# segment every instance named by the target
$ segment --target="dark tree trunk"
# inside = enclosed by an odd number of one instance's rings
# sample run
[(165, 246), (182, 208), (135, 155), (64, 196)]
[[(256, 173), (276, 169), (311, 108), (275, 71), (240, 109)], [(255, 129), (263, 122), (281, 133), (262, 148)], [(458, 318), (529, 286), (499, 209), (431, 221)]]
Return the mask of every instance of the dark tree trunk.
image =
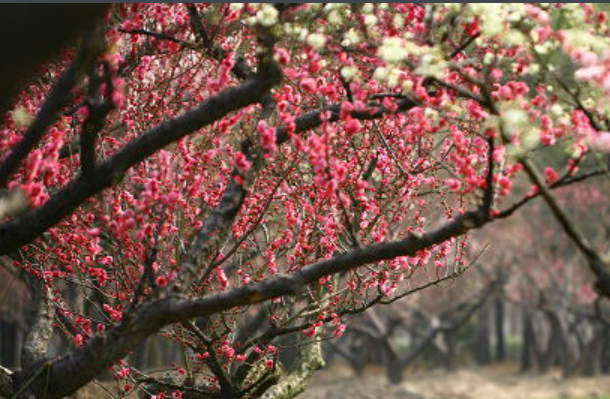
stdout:
[(522, 309), (522, 337), (521, 360), (521, 372), (527, 372), (533, 370), (536, 366), (536, 354), (537, 349), (536, 338), (532, 317), (530, 313), (527, 309)]
[(478, 330), (476, 348), (476, 356), (478, 364), (489, 364), (492, 360), (491, 338), (490, 323), (490, 312), (488, 306), (484, 306), (479, 313), (478, 322)]
[(583, 351), (581, 363), (582, 365), (582, 370), (581, 372), (583, 376), (597, 376), (601, 371), (601, 366), (604, 342), (607, 334), (606, 328), (601, 330), (597, 330), (591, 340)]
[(572, 375), (574, 366), (574, 354), (573, 342), (568, 338), (565, 324), (559, 313), (551, 310), (546, 310), (545, 314), (551, 329), (551, 334), (545, 357), (545, 361), (544, 368), (540, 371), (545, 372), (554, 365), (561, 366), (563, 378), (567, 378)]
[(456, 346), (455, 337), (455, 331), (451, 330), (447, 330), (443, 332), (443, 338), (445, 341), (447, 351), (445, 355), (445, 366), (446, 370), (451, 371), (454, 369), (455, 365)]
[(605, 374), (610, 373), (610, 334), (606, 333), (604, 335), (601, 353), (600, 354), (601, 359), (600, 362), (601, 372)]
[(3, 321), (0, 321), (0, 357), (3, 366), (11, 368), (17, 366), (19, 348), (18, 339), (19, 332), (15, 323)]
[(383, 348), (385, 357), (386, 371), (387, 377), (391, 384), (398, 384), (402, 382), (403, 378), (403, 374), (404, 368), (401, 363), (399, 355), (390, 341), (387, 336), (379, 339), (380, 348)]
[(504, 321), (505, 315), (505, 306), (502, 300), (498, 298), (494, 301), (495, 315), (495, 322), (496, 344), (496, 359), (499, 363), (506, 360), (505, 337), (505, 333), (504, 329), (505, 325)]
[(561, 354), (564, 350), (563, 345), (564, 344), (562, 335), (561, 326), (557, 321), (552, 312), (546, 310), (545, 314), (549, 327), (549, 337), (547, 345), (545, 349), (538, 357), (539, 371), (542, 373), (546, 373), (554, 366), (560, 364), (561, 360)]

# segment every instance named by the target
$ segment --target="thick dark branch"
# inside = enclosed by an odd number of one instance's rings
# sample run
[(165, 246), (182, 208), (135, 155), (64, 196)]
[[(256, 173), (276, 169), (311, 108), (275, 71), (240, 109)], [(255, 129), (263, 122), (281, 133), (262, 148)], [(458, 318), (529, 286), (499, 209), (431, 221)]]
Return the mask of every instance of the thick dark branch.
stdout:
[[(215, 44), (203, 25), (201, 17), (194, 3), (187, 3), (186, 6), (188, 10), (190, 23), (191, 27), (207, 54), (218, 61), (222, 61), (227, 56), (227, 52), (221, 47)], [(238, 79), (243, 80), (251, 78), (254, 74), (254, 72), (243, 56), (238, 56), (233, 67), (232, 72)]]
[[(276, 276), (260, 283), (252, 284), (196, 299), (177, 299), (172, 297), (151, 302), (143, 306), (136, 314), (125, 317), (122, 324), (110, 330), (107, 335), (99, 335), (93, 338), (83, 347), (53, 362), (49, 378), (53, 392), (49, 392), (48, 399), (59, 398), (69, 394), (87, 383), (139, 345), (144, 339), (166, 325), (199, 317), (206, 317), (236, 307), (262, 302), (275, 297), (297, 295), (309, 284), (317, 281), (322, 277), (346, 271), (368, 264), (401, 256), (413, 256), (419, 251), (466, 233), (470, 230), (482, 226), (490, 220), (477, 211), (467, 213), (452, 220), (432, 232), (418, 236), (410, 236), (400, 241), (380, 243), (356, 249), (344, 254), (307, 266), (293, 274)], [(19, 373), (17, 381), (27, 381), (37, 369), (33, 366)]]
[[(99, 133), (103, 128), (105, 124), (105, 119), (114, 106), (111, 95), (114, 89), (109, 64), (103, 63), (103, 70), (104, 78), (96, 76), (94, 70), (90, 75), (90, 80), (89, 97), (87, 103), (89, 114), (84, 123), (80, 135), (80, 145), (81, 149), (80, 153), (81, 163), (81, 167), (83, 174), (87, 174), (94, 170), (96, 162), (95, 152), (96, 140)], [(101, 91), (102, 82), (106, 83), (108, 92), (105, 96)]]
[(82, 75), (83, 70), (86, 70), (103, 50), (103, 46), (96, 42), (100, 40), (98, 36), (85, 40), (79, 53), (76, 59), (60, 77), (45, 100), (40, 110), (35, 119), (29, 127), (24, 135), (23, 139), (19, 142), (4, 161), (0, 167), (0, 187), (4, 187), (7, 183), (10, 177), (17, 169), (20, 163), (34, 148), (39, 142), (47, 130), (57, 119), (61, 110), (69, 101), (71, 92)]
[(142, 35), (152, 37), (156, 39), (162, 40), (166, 40), (180, 44), (188, 48), (193, 49), (197, 49), (197, 46), (194, 44), (177, 38), (172, 36), (165, 33), (157, 32), (141, 29), (125, 30), (127, 29), (119, 29), (119, 32), (127, 34), (136, 35)]
[[(310, 112), (298, 117), (295, 121), (295, 129), (294, 133), (298, 133), (318, 127), (323, 123), (321, 117), (324, 112), (330, 112), (331, 115), (327, 122), (335, 122), (340, 120), (340, 116), (341, 104), (334, 104), (323, 109)], [(402, 112), (417, 106), (417, 102), (409, 97), (406, 97), (398, 102), (398, 107), (396, 111), (392, 111), (383, 106), (376, 106), (371, 104), (369, 109), (362, 111), (354, 111), (350, 114), (353, 118), (361, 120), (375, 120), (396, 112)], [(277, 129), (276, 134), (278, 145), (286, 142), (290, 138), (288, 129), (284, 127)]]
[[(594, 171), (584, 172), (573, 176), (569, 176), (564, 179), (558, 180), (547, 187), (550, 189), (555, 189), (568, 186), (606, 173), (604, 170), (592, 170)], [(502, 219), (510, 216), (520, 208), (541, 195), (539, 191), (534, 194), (524, 197), (506, 209), (500, 212), (494, 216), (494, 219)]]
[(0, 226), (0, 254), (7, 254), (30, 242), (71, 213), (93, 195), (119, 182), (128, 169), (138, 164), (165, 146), (220, 119), (229, 113), (260, 101), (263, 96), (279, 81), (279, 75), (273, 67), (269, 74), (260, 75), (255, 79), (247, 82), (238, 87), (227, 89), (190, 110), (175, 118), (166, 121), (142, 134), (124, 147), (86, 176), (79, 176), (54, 195), (41, 207), (30, 211)]
[(603, 295), (610, 298), (610, 270), (603, 254), (596, 250), (591, 242), (581, 233), (554, 196), (549, 188), (545, 183), (532, 161), (528, 159), (523, 161), (524, 170), (530, 179), (539, 189), (540, 193), (550, 210), (556, 220), (586, 259), (589, 267), (596, 277), (596, 289)]
[(235, 178), (231, 178), (231, 182), (223, 193), (220, 203), (213, 211), (211, 215), (206, 219), (202, 227), (196, 235), (188, 250), (185, 254), (181, 267), (180, 278), (177, 282), (183, 290), (188, 289), (192, 284), (200, 279), (205, 282), (212, 271), (212, 263), (219, 247), (228, 237), (227, 233), (233, 225), (233, 222), (246, 196), (247, 192), (243, 184), (238, 183)]

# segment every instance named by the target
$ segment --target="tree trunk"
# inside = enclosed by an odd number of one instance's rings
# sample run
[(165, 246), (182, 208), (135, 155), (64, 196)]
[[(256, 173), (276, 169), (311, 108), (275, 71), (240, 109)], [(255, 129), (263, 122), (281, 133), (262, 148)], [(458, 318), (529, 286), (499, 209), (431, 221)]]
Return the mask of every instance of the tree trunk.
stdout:
[(489, 364), (492, 359), (490, 321), (490, 312), (488, 306), (484, 306), (481, 310), (478, 317), (478, 329), (476, 349), (476, 359), (479, 364)]
[(600, 355), (600, 367), (602, 373), (606, 374), (610, 372), (610, 335), (606, 332), (603, 339), (602, 348)]
[(18, 330), (16, 324), (11, 322), (0, 321), (0, 360), (2, 361), (2, 365), (9, 368), (14, 368), (17, 364), (18, 355), (17, 355), (19, 346), (17, 342), (18, 338)]
[(527, 372), (536, 368), (536, 352), (537, 350), (536, 337), (534, 329), (532, 317), (530, 313), (527, 309), (522, 309), (522, 336), (521, 359), (521, 372)]
[(444, 338), (447, 350), (445, 356), (446, 361), (445, 362), (445, 367), (447, 371), (453, 371), (455, 364), (456, 347), (455, 336), (455, 331), (451, 330), (447, 330), (443, 332), (443, 338)]
[(504, 323), (505, 313), (505, 306), (501, 299), (497, 298), (494, 303), (495, 313), (495, 322), (496, 344), (496, 359), (498, 362), (502, 362), (506, 360), (505, 339)]
[(325, 366), (322, 354), (321, 345), (320, 341), (316, 341), (311, 343), (306, 344), (300, 348), (299, 355), (294, 368), (288, 376), (281, 378), (279, 382), (264, 393), (261, 398), (264, 399), (290, 399), (295, 397), (304, 391), (311, 377), (315, 371)]
[(542, 373), (546, 373), (555, 365), (561, 362), (561, 354), (564, 349), (563, 335), (561, 330), (561, 326), (556, 319), (551, 311), (546, 311), (545, 314), (549, 327), (549, 339), (546, 348), (539, 356), (539, 371)]
[(593, 337), (584, 350), (582, 356), (582, 375), (590, 377), (598, 375), (601, 371), (604, 342), (607, 334), (606, 328), (595, 331)]

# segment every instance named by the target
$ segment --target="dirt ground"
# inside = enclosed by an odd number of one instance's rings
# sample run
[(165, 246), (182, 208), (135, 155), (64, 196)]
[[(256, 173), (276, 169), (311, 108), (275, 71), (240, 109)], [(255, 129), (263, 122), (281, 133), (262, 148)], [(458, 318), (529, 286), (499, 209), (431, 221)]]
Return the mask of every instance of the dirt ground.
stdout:
[(404, 382), (399, 385), (390, 385), (380, 371), (373, 369), (367, 370), (361, 378), (356, 378), (349, 369), (342, 366), (334, 366), (327, 370), (323, 370), (314, 377), (307, 391), (299, 397), (303, 399), (437, 399), (552, 399), (599, 398), (610, 399), (610, 376), (591, 378), (576, 378), (565, 380), (556, 373), (540, 376), (519, 374), (513, 366), (495, 366), (482, 369), (469, 369), (452, 372), (436, 371), (405, 374)]
[[(317, 372), (305, 393), (300, 395), (298, 399), (590, 399), (597, 398), (610, 399), (610, 376), (587, 378), (562, 379), (558, 372), (545, 375), (519, 374), (515, 365), (499, 365), (482, 368), (468, 368), (453, 372), (447, 372), (442, 370), (410, 373), (405, 373), (404, 381), (399, 385), (392, 385), (386, 380), (383, 369), (372, 367), (367, 369), (361, 377), (356, 377), (348, 367), (340, 364), (335, 364), (330, 367)], [(98, 386), (91, 385), (74, 396), (79, 399), (96, 399), (111, 398)], [(126, 397), (130, 399), (137, 397), (132, 394)]]

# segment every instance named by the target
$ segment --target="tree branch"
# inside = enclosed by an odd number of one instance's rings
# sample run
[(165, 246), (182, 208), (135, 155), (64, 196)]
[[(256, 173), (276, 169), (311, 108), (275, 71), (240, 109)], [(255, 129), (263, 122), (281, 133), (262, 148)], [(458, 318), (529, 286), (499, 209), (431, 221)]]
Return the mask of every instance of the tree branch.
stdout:
[(526, 159), (522, 162), (524, 170), (532, 182), (538, 187), (542, 197), (547, 204), (553, 215), (568, 236), (585, 257), (590, 268), (596, 277), (596, 289), (606, 297), (610, 298), (610, 272), (606, 261), (603, 256), (596, 250), (588, 239), (578, 230), (576, 226), (570, 219), (564, 210), (548, 188), (540, 174), (531, 160)]
[[(552, 190), (568, 186), (575, 183), (583, 181), (596, 176), (602, 175), (606, 173), (604, 170), (595, 170), (560, 179), (548, 186), (548, 188)], [(539, 191), (533, 195), (526, 196), (509, 207), (501, 211), (493, 217), (495, 219), (503, 219), (509, 217), (516, 211), (534, 199), (540, 196), (540, 191)]]
[(52, 302), (50, 288), (36, 277), (26, 273), (26, 276), (32, 297), (31, 313), (30, 318), (30, 327), (25, 339), (22, 349), (21, 356), (21, 361), (22, 367), (26, 367), (34, 363), (45, 360), (53, 331), (53, 321), (55, 313), (55, 308)]
[(299, 355), (296, 361), (296, 366), (292, 372), (287, 376), (280, 379), (280, 381), (269, 389), (262, 395), (261, 399), (292, 399), (304, 391), (308, 382), (315, 371), (325, 366), (325, 363), (322, 354), (321, 341), (316, 340), (302, 346), (299, 350)]
[(0, 397), (10, 397), (14, 391), (14, 387), (12, 378), (13, 372), (10, 370), (0, 365)]
[(68, 102), (70, 98), (70, 93), (82, 76), (82, 72), (90, 67), (99, 55), (104, 50), (104, 46), (98, 43), (101, 39), (96, 34), (92, 37), (84, 40), (77, 57), (58, 80), (45, 100), (35, 119), (29, 127), (24, 135), (22, 140), (17, 144), (0, 167), (0, 187), (5, 187), (10, 177), (17, 169), (20, 163), (32, 150), (39, 142), (47, 130), (57, 119), (61, 110)]
[[(106, 117), (114, 107), (111, 95), (114, 89), (108, 63), (103, 63), (103, 78), (95, 75), (95, 70), (90, 75), (89, 97), (87, 103), (89, 114), (84, 123), (80, 135), (80, 145), (81, 149), (80, 153), (81, 163), (81, 167), (83, 174), (89, 174), (96, 166), (95, 148), (97, 136), (104, 126)], [(108, 92), (105, 98), (101, 92), (102, 81), (106, 84)]]
[[(262, 282), (248, 285), (195, 299), (179, 299), (172, 297), (155, 300), (144, 305), (133, 315), (124, 318), (121, 324), (111, 329), (108, 333), (95, 336), (84, 346), (54, 361), (50, 367), (49, 385), (53, 389), (48, 394), (48, 399), (60, 398), (73, 392), (87, 383), (139, 345), (144, 339), (166, 325), (199, 317), (206, 317), (236, 307), (262, 302), (275, 297), (297, 295), (309, 284), (317, 281), (322, 277), (354, 269), (363, 265), (402, 256), (413, 256), (419, 251), (465, 233), (474, 228), (482, 226), (490, 220), (478, 210), (462, 215), (448, 222), (439, 228), (420, 236), (412, 235), (400, 241), (379, 243), (360, 248), (308, 266), (290, 275), (279, 275)], [(28, 380), (38, 370), (35, 364), (19, 373), (16, 380), (23, 382)]]
[(256, 78), (236, 87), (227, 89), (203, 102), (198, 106), (145, 132), (129, 143), (86, 176), (80, 175), (55, 194), (41, 207), (30, 211), (12, 220), (0, 225), (0, 255), (9, 253), (30, 242), (71, 213), (93, 195), (119, 182), (128, 169), (138, 164), (165, 146), (220, 119), (229, 113), (260, 101), (263, 96), (279, 81), (279, 74), (273, 66), (269, 70), (264, 69)]

